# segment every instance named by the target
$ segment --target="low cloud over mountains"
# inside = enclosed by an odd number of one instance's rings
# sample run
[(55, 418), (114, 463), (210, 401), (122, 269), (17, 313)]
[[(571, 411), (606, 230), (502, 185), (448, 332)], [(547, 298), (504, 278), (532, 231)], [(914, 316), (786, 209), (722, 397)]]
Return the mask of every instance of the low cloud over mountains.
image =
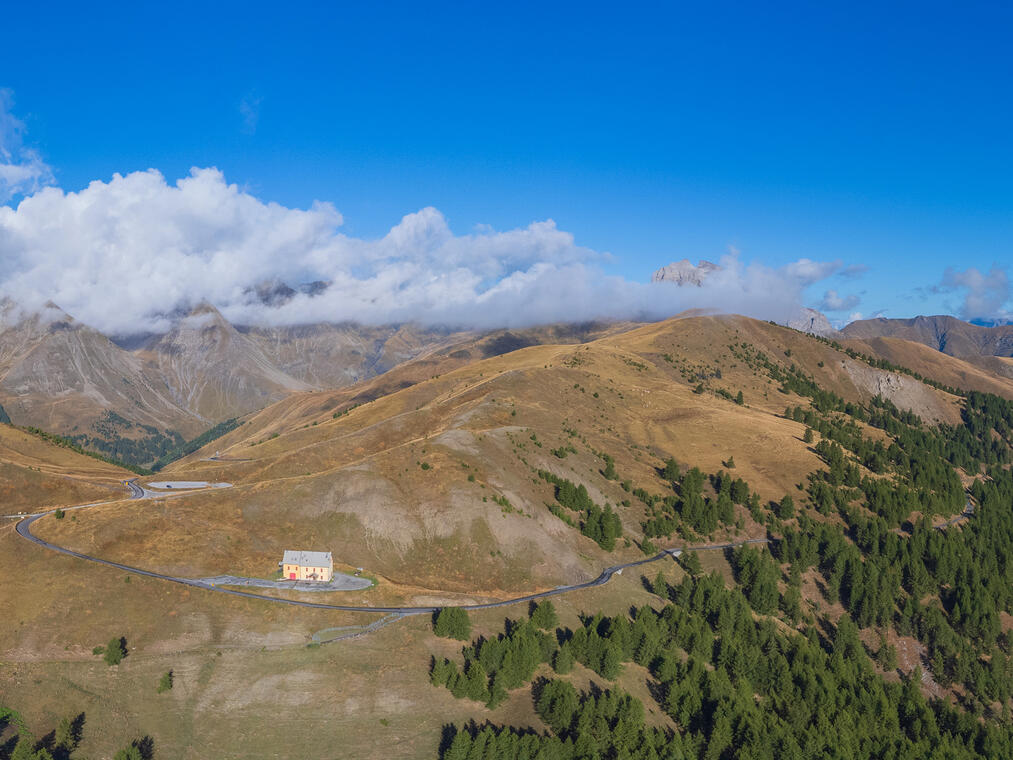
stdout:
[(166, 332), (181, 313), (204, 301), (214, 304), (233, 323), (269, 326), (348, 321), (375, 324), (414, 321), (424, 325), (488, 328), (595, 319), (656, 319), (690, 308), (714, 308), (785, 322), (798, 309), (803, 288), (842, 270), (842, 263), (800, 260), (780, 269), (745, 263), (730, 254), (699, 288), (673, 288), (667, 282), (642, 283), (606, 274), (601, 266), (610, 256), (581, 246), (550, 219), (509, 231), (482, 230), (463, 235), (452, 232), (443, 214), (431, 207), (407, 215), (382, 238), (367, 241), (341, 233), (342, 215), (329, 203), (317, 203), (305, 210), (257, 200), (213, 169), (198, 169), (171, 185), (154, 169), (96, 182), (76, 193), (49, 186), (24, 199), (16, 208), (0, 207), (0, 291), (22, 304), (39, 305), (51, 300), (82, 321), (110, 335)]

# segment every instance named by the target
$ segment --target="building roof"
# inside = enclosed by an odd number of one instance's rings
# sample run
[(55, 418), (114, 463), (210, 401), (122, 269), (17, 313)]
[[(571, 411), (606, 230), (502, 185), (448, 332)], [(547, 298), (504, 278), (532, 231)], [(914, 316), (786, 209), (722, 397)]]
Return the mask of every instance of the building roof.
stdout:
[(332, 565), (332, 557), (330, 552), (301, 551), (293, 550), (284, 550), (283, 564), (290, 564), (302, 566), (317, 567), (326, 567)]

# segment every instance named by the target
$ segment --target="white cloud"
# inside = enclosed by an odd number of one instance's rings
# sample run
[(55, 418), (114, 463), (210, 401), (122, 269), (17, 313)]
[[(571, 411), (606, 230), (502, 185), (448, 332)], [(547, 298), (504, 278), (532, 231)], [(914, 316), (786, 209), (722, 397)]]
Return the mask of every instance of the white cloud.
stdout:
[(1011, 317), (1011, 312), (1007, 305), (1011, 295), (1009, 279), (1006, 270), (998, 265), (993, 265), (987, 274), (974, 267), (959, 271), (951, 267), (945, 270), (942, 281), (936, 290), (943, 292), (958, 292), (963, 294), (964, 299), (960, 309), (961, 317), (968, 320), (1005, 321)]
[(24, 124), (12, 114), (13, 97), (10, 90), (0, 89), (0, 204), (6, 203), (16, 196), (32, 193), (53, 181), (52, 171), (35, 150), (24, 144)]
[(853, 294), (843, 297), (839, 295), (837, 291), (833, 289), (829, 289), (825, 293), (819, 307), (820, 310), (827, 311), (844, 311), (853, 309), (859, 304), (860, 300), (858, 296)]
[[(372, 324), (411, 321), (427, 324), (486, 328), (602, 318), (663, 318), (688, 308), (707, 308), (784, 321), (798, 308), (802, 289), (841, 265), (802, 260), (780, 269), (744, 264), (736, 254), (726, 255), (700, 288), (681, 288), (668, 283), (640, 283), (605, 274), (599, 266), (609, 255), (580, 246), (550, 219), (501, 233), (484, 226), (469, 234), (455, 235), (440, 212), (430, 207), (407, 215), (382, 238), (367, 241), (341, 233), (342, 216), (330, 203), (316, 203), (305, 211), (262, 201), (231, 184), (215, 169), (197, 169), (171, 185), (154, 169), (93, 183), (77, 193), (47, 187), (12, 208), (0, 206), (0, 292), (32, 305), (52, 300), (79, 319), (107, 333), (120, 335), (163, 330), (183, 311), (205, 300), (217, 305), (231, 321), (248, 324), (290, 324), (351, 320)], [(267, 307), (251, 292), (257, 285), (278, 281), (292, 285), (316, 281), (330, 283), (321, 294), (299, 293), (278, 307)]]

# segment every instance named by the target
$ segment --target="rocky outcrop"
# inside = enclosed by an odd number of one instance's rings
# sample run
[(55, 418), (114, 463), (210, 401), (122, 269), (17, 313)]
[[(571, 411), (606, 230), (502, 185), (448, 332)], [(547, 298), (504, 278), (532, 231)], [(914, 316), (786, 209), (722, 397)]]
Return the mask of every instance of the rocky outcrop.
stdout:
[(787, 321), (786, 326), (804, 332), (825, 337), (837, 334), (837, 332), (830, 323), (826, 316), (817, 310), (803, 307), (798, 313)]

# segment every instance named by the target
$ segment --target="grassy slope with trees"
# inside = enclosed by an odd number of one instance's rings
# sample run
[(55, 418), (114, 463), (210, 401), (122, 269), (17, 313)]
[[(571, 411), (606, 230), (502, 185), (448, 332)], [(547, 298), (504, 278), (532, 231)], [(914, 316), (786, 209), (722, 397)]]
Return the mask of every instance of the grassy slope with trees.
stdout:
[[(644, 537), (705, 534), (734, 518), (733, 504), (746, 506), (767, 525), (774, 553), (743, 547), (731, 555), (737, 585), (728, 589), (719, 575), (689, 577), (673, 588), (659, 578), (652, 587), (668, 603), (660, 612), (648, 606), (614, 617), (586, 616), (582, 629), (545, 632), (529, 621), (511, 622), (498, 639), (481, 639), (464, 648), (461, 667), (449, 659), (433, 660), (431, 681), (458, 696), (498, 707), (511, 689), (530, 688), (537, 712), (550, 731), (543, 736), (494, 724), (455, 726), (440, 749), (443, 760), (493, 756), (507, 758), (740, 758), (827, 757), (956, 758), (1013, 756), (1010, 709), (1013, 692), (1013, 637), (1000, 615), (1013, 612), (1013, 477), (1010, 470), (1013, 403), (995, 395), (944, 388), (963, 397), (961, 425), (930, 425), (877, 395), (866, 406), (846, 401), (792, 364), (784, 366), (755, 353), (751, 357), (786, 392), (809, 398), (809, 405), (786, 408), (785, 417), (807, 424), (806, 436), (827, 467), (810, 474), (798, 515), (791, 494), (762, 508), (746, 482), (720, 473), (709, 478), (713, 496), (702, 494), (708, 479), (696, 467), (683, 474), (670, 458), (660, 470), (674, 492), (660, 497), (632, 488), (651, 510)], [(654, 700), (678, 725), (676, 733), (646, 727), (642, 702), (608, 687), (581, 693), (565, 680), (532, 677), (543, 662), (564, 676), (576, 660), (612, 682), (630, 661), (649, 670)], [(948, 699), (925, 698), (920, 666), (898, 680), (885, 677), (896, 670), (897, 653), (887, 636), (915, 636), (924, 647), (932, 680), (953, 690)], [(802, 576), (815, 568), (824, 600), (847, 610), (836, 622), (802, 609)], [(577, 512), (595, 507), (583, 487), (541, 472), (555, 486), (558, 503)], [(978, 508), (960, 528), (935, 529), (930, 518), (961, 513), (966, 499), (962, 475)], [(872, 631), (880, 643), (875, 649), (863, 643), (862, 630)], [(874, 439), (863, 432), (871, 428), (886, 435)]]
[[(921, 417), (840, 381), (842, 360), (870, 364), (824, 343), (740, 320), (705, 350), (684, 343), (703, 330), (686, 320), (657, 330), (657, 345), (623, 339), (563, 353), (527, 348), (526, 357), (507, 357), (371, 402), (340, 418), (323, 393), (278, 405), (233, 433), (233, 452), (256, 454), (257, 463), (191, 463), (187, 475), (227, 473), (229, 482), (300, 476), (296, 527), (308, 522), (302, 506), (322, 490), (313, 490), (316, 471), (337, 470), (383, 450), (407, 493), (452, 483), (470, 495), (439, 516), (444, 521), (489, 497), (490, 527), (521, 525), (529, 565), (534, 540), (545, 525), (572, 540), (593, 568), (636, 556), (637, 544), (709, 543), (768, 532), (772, 551), (744, 550), (726, 557), (735, 570), (725, 578), (701, 575), (692, 552), (682, 558), (691, 580), (649, 583), (656, 593), (650, 609), (587, 615), (567, 628), (543, 619), (514, 623), (453, 655), (445, 645), (432, 665), (440, 714), (424, 713), (429, 725), (456, 722), (440, 751), (453, 757), (513, 756), (684, 756), (821, 756), (859, 757), (1008, 756), (1010, 507), (1013, 491), (1007, 471), (1009, 414), (1003, 399), (932, 389), (938, 415), (923, 410)], [(469, 591), (487, 577), (505, 543), (490, 543), (485, 557), (462, 557)], [(618, 516), (621, 529), (610, 552), (593, 532), (591, 505)], [(976, 498), (976, 516), (944, 532), (932, 526), (962, 510), (965, 484)], [(474, 425), (469, 458), (433, 434), (444, 430), (460, 436), (464, 417)], [(465, 642), (471, 638), (467, 615), (451, 614), (440, 622), (440, 632)], [(921, 647), (925, 681), (897, 650), (900, 637)], [(261, 523), (239, 523), (222, 546), (279, 519), (275, 510)], [(228, 527), (211, 501), (233, 495), (218, 493), (199, 512), (218, 531)], [(186, 519), (182, 500), (173, 503), (166, 535)], [(89, 513), (88, 531), (109, 540), (99, 512)], [(595, 598), (591, 592), (566, 596), (560, 608)], [(762, 437), (735, 436), (733, 428), (762, 427)], [(538, 707), (531, 717), (510, 710), (520, 702)], [(643, 631), (643, 648), (623, 641)], [(602, 689), (580, 681), (590, 671)], [(423, 503), (446, 504), (444, 491)], [(441, 554), (438, 582), (449, 572)], [(426, 557), (422, 544), (409, 556)]]

